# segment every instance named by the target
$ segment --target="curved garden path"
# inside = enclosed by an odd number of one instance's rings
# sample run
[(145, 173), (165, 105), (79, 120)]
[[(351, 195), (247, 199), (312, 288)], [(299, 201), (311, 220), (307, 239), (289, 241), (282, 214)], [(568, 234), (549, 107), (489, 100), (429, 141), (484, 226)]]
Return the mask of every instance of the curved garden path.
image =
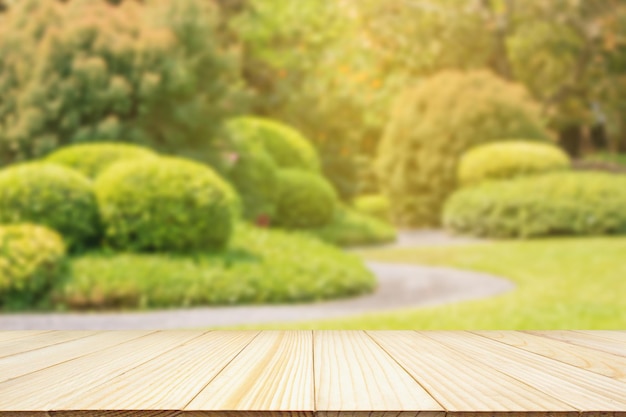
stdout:
[[(324, 319), (405, 308), (423, 307), (493, 296), (513, 289), (514, 285), (510, 281), (486, 274), (447, 268), (373, 262), (366, 263), (378, 278), (379, 286), (373, 294), (347, 299), (304, 304), (282, 305), (206, 307), (177, 310), (165, 310), (141, 312), (99, 313), (60, 313), (6, 314), (0, 315), (0, 329), (57, 329), (61, 330), (80, 329), (164, 329), (223, 326)], [(420, 231), (416, 232), (402, 232), (395, 246), (415, 246), (470, 243), (474, 240), (452, 237), (437, 231)]]

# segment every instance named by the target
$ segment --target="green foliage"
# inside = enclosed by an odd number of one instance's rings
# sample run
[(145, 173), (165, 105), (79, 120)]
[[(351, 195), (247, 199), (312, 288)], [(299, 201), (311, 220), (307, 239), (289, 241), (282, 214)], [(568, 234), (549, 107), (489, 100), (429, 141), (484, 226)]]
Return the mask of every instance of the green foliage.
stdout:
[(508, 179), (521, 176), (544, 173), (568, 169), (571, 163), (567, 154), (557, 147), (552, 145), (525, 141), (510, 141), (506, 142), (497, 142), (478, 146), (463, 154), (460, 160), (458, 170), (458, 177), (460, 184), (465, 185), (473, 184), (490, 179)]
[(95, 185), (107, 242), (117, 248), (135, 250), (169, 250), (174, 251), (205, 250), (221, 248), (229, 241), (238, 205), (236, 194), (226, 182), (207, 166), (184, 159), (163, 157), (120, 162), (103, 173), (97, 180)]
[(48, 162), (59, 164), (75, 169), (90, 178), (95, 178), (102, 172), (111, 165), (122, 160), (150, 157), (157, 155), (149, 149), (134, 145), (119, 143), (92, 143), (90, 144), (78, 144), (62, 148), (48, 155), (45, 159)]
[(316, 174), (292, 169), (287, 169), (279, 171), (277, 198), (277, 208), (274, 223), (279, 226), (287, 228), (309, 228), (322, 226), (329, 223), (334, 217), (337, 204), (337, 196), (332, 186), (322, 177)]
[(212, 3), (202, 0), (175, 1), (153, 0), (143, 3), (126, 1), (115, 7), (102, 0), (78, 0), (69, 2), (26, 0), (15, 3), (3, 17), (4, 21), (0, 28), (0, 124), (0, 161), (11, 162), (40, 156), (66, 144), (122, 138), (128, 142), (146, 143), (168, 150), (196, 146), (211, 136), (221, 120), (236, 111), (239, 84), (234, 58), (224, 49), (216, 33), (217, 10)]
[(237, 228), (229, 249), (220, 253), (177, 256), (170, 254), (89, 254), (72, 260), (72, 274), (66, 283), (57, 287), (53, 297), (57, 302), (76, 309), (125, 307), (134, 308), (179, 307), (183, 306), (252, 303), (276, 303), (314, 301), (361, 294), (372, 291), (375, 286), (375, 279), (358, 258), (308, 236), (241, 225)]
[(430, 226), (438, 224), (443, 203), (447, 196), (456, 188), (457, 165), (459, 157), (467, 150), (479, 144), (509, 138), (546, 139), (547, 135), (540, 120), (538, 111), (521, 86), (508, 83), (485, 71), (467, 72), (445, 71), (402, 93), (398, 99), (380, 146), (377, 162), (379, 181), (384, 194), (390, 198), (394, 220), (404, 226)]
[(362, 213), (358, 212), (346, 207), (342, 207), (337, 210), (334, 219), (328, 224), (318, 228), (310, 229), (309, 232), (326, 242), (341, 246), (373, 245), (393, 242), (396, 238), (396, 231), (392, 225), (378, 218)]
[(23, 223), (34, 223), (49, 227), (61, 233), (70, 248), (81, 249), (91, 244), (99, 235), (98, 207), (91, 182), (79, 172), (56, 164), (34, 162), (15, 165), (0, 171), (0, 223), (8, 224)]
[(64, 271), (65, 245), (60, 235), (53, 231), (41, 226), (26, 224), (0, 226), (0, 308), (9, 309), (29, 307), (35, 304), (46, 290), (59, 279)]
[(274, 215), (276, 207), (276, 194), (278, 167), (274, 160), (257, 139), (256, 135), (250, 133), (245, 122), (241, 123), (239, 118), (226, 124), (224, 131), (214, 143), (214, 149), (208, 158), (211, 165), (237, 189), (242, 201), (245, 219), (254, 220), (261, 216), (266, 216), (270, 218)]
[(272, 120), (255, 117), (240, 117), (228, 121), (227, 132), (232, 136), (237, 136), (247, 141), (258, 142), (273, 159), (280, 168), (290, 168), (306, 170), (318, 173), (320, 164), (315, 148), (296, 130), (284, 124)]
[(465, 188), (452, 195), (446, 204), (443, 219), (445, 227), (455, 232), (494, 237), (531, 237), (561, 234), (575, 234), (580, 235), (618, 233), (626, 233), (626, 177), (602, 173), (587, 173), (565, 172), (518, 178), (514, 180), (486, 182), (474, 187)]
[(383, 195), (372, 194), (368, 195), (363, 195), (356, 197), (353, 201), (353, 206), (355, 210), (366, 215), (374, 217), (386, 222), (389, 222), (391, 218), (391, 207), (389, 199)]

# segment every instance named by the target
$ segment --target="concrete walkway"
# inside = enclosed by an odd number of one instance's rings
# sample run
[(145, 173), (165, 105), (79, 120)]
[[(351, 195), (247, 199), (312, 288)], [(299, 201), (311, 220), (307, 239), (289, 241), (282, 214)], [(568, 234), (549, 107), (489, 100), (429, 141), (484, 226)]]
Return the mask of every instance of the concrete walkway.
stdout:
[[(61, 330), (82, 329), (165, 329), (206, 327), (285, 322), (336, 318), (359, 314), (438, 305), (493, 296), (512, 290), (514, 286), (510, 281), (485, 274), (448, 268), (372, 262), (366, 264), (377, 277), (379, 285), (373, 294), (347, 299), (307, 304), (211, 307), (124, 313), (63, 313), (7, 314), (0, 315), (0, 330), (35, 329), (57, 329)], [(419, 246), (423, 245), (469, 243), (436, 231), (403, 232), (396, 246)]]

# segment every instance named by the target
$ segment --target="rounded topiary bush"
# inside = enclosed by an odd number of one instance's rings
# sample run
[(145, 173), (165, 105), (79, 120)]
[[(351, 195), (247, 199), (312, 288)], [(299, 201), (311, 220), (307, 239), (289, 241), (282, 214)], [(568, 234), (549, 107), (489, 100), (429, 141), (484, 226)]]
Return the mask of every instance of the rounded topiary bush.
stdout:
[(38, 299), (62, 274), (65, 258), (65, 245), (59, 234), (45, 227), (28, 224), (0, 226), (0, 308), (9, 308), (32, 307)]
[(0, 223), (8, 224), (29, 222), (48, 226), (62, 234), (67, 244), (72, 248), (81, 248), (90, 244), (99, 235), (98, 208), (91, 181), (80, 173), (72, 169), (49, 163), (26, 163), (8, 167), (0, 172)]
[(626, 177), (602, 173), (562, 172), (526, 177), (503, 181), (487, 181), (476, 186), (462, 189), (453, 194), (446, 203), (443, 218), (445, 227), (455, 232), (492, 237), (528, 237), (563, 234), (598, 234), (626, 232)]
[(98, 177), (95, 188), (98, 199), (107, 242), (117, 248), (135, 250), (162, 250), (183, 251), (222, 248), (229, 239), (238, 208), (237, 196), (230, 186), (208, 166), (180, 158), (164, 157), (119, 162)]
[(273, 217), (276, 207), (276, 195), (278, 167), (274, 160), (260, 143), (252, 140), (242, 130), (237, 128), (235, 123), (227, 124), (224, 134), (215, 143), (216, 152), (212, 152), (210, 164), (235, 187), (242, 200), (244, 217), (250, 220), (254, 220), (262, 216)]
[(537, 108), (523, 88), (500, 79), (486, 71), (469, 72), (445, 71), (402, 93), (397, 101), (379, 147), (376, 165), (381, 191), (390, 198), (394, 221), (405, 226), (430, 226), (439, 224), (442, 206), (446, 198), (457, 187), (457, 164), (460, 157), (465, 151), (477, 145), (507, 138), (547, 139), (547, 134)]
[(280, 168), (294, 168), (316, 172), (320, 171), (320, 162), (316, 150), (310, 142), (296, 130), (286, 125), (276, 121), (255, 117), (239, 117), (230, 120), (227, 124), (227, 132), (231, 135), (236, 135), (245, 140), (261, 144), (266, 151)]
[(281, 170), (279, 174), (276, 215), (272, 222), (285, 228), (308, 228), (326, 225), (333, 219), (337, 203), (337, 195), (332, 186), (321, 176), (311, 173), (298, 170)]
[(91, 178), (95, 178), (103, 171), (112, 164), (124, 160), (157, 156), (154, 152), (149, 149), (135, 145), (120, 143), (110, 143), (102, 142), (100, 143), (93, 143), (72, 145), (60, 149), (50, 154), (46, 157), (46, 161), (63, 165), (77, 170)]
[(391, 206), (388, 198), (382, 195), (372, 194), (367, 195), (362, 195), (355, 198), (353, 202), (354, 209), (359, 212), (385, 221), (389, 221), (391, 217)]
[(524, 141), (512, 141), (508, 142), (497, 142), (478, 146), (471, 149), (462, 156), (459, 163), (459, 182), (463, 185), (473, 184), (490, 179), (507, 179), (527, 175), (563, 170), (569, 168), (571, 163), (567, 154), (554, 145)]

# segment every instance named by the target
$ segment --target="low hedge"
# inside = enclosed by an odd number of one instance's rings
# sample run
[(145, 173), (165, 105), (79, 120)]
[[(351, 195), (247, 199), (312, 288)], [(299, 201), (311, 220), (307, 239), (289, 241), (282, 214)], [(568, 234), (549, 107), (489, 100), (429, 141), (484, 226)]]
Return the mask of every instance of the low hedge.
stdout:
[(330, 223), (319, 228), (310, 229), (309, 232), (326, 242), (341, 246), (361, 246), (388, 243), (395, 241), (397, 236), (395, 228), (387, 222), (366, 214), (358, 212), (347, 207), (342, 207), (336, 211), (336, 215)]
[(285, 124), (273, 120), (257, 117), (247, 116), (234, 118), (227, 122), (226, 132), (230, 135), (236, 135), (249, 141), (261, 144), (280, 168), (291, 168), (319, 172), (321, 165), (317, 152), (312, 144), (296, 130)]
[(445, 227), (455, 232), (491, 237), (530, 237), (551, 235), (574, 234), (578, 235), (622, 233), (626, 232), (626, 177), (612, 174), (587, 172), (565, 172), (526, 177), (505, 181), (491, 181), (457, 191), (446, 203), (443, 216), (443, 222)]
[(460, 160), (458, 172), (459, 182), (463, 185), (475, 184), (490, 179), (508, 179), (521, 176), (544, 173), (568, 169), (571, 163), (567, 154), (557, 147), (553, 145), (527, 141), (508, 141), (492, 143), (475, 147), (464, 154)]
[(137, 308), (153, 308), (251, 303), (277, 303), (315, 301), (355, 295), (370, 292), (376, 287), (375, 278), (359, 258), (303, 234), (239, 225), (236, 230), (228, 250), (220, 253), (197, 253), (193, 255), (158, 254), (90, 254), (73, 259), (71, 265), (72, 276), (54, 291), (53, 298), (57, 304), (76, 309)]
[(50, 154), (46, 157), (46, 161), (63, 165), (79, 171), (90, 178), (94, 178), (111, 165), (122, 160), (151, 157), (155, 157), (156, 153), (149, 149), (135, 145), (122, 143), (115, 143), (99, 142), (97, 143), (78, 144), (64, 147)]
[(161, 250), (183, 251), (222, 248), (228, 242), (237, 213), (238, 198), (231, 187), (208, 166), (180, 158), (164, 157), (120, 162), (97, 178), (95, 187), (100, 207), (106, 241), (115, 248), (129, 250)]
[(331, 184), (318, 174), (292, 169), (286, 169), (279, 172), (278, 181), (276, 213), (272, 223), (284, 228), (310, 228), (323, 226), (331, 222), (335, 214), (338, 199), (336, 193)]
[(388, 223), (391, 219), (391, 205), (389, 199), (382, 195), (370, 194), (368, 195), (362, 195), (355, 198), (353, 204), (354, 209), (359, 212), (379, 219)]
[(99, 235), (98, 207), (91, 181), (77, 171), (55, 164), (34, 162), (10, 166), (0, 172), (0, 223), (9, 224), (31, 222), (49, 227), (61, 233), (70, 248), (79, 249), (93, 244)]
[(42, 226), (26, 224), (0, 226), (0, 309), (15, 309), (35, 306), (46, 290), (59, 280), (64, 272), (65, 258), (65, 244), (59, 234)]

